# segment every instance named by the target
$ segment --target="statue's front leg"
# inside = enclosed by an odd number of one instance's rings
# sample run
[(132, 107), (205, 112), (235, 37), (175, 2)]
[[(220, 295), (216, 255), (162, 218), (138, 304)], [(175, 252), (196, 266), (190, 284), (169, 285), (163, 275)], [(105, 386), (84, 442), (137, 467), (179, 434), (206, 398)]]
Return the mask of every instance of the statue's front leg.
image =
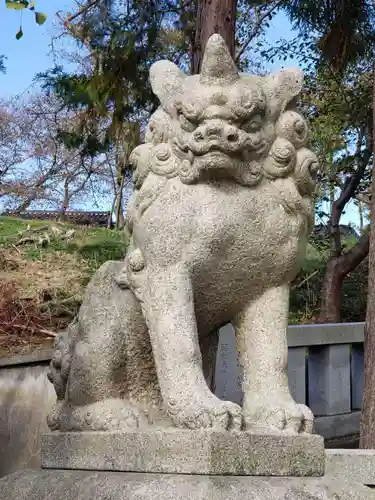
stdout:
[(183, 265), (174, 265), (167, 268), (159, 268), (150, 266), (142, 272), (147, 274), (142, 278), (143, 283), (138, 291), (149, 330), (158, 378), (161, 392), (165, 406), (175, 424), (180, 427), (197, 428), (209, 428), (228, 429), (241, 427), (241, 408), (234, 403), (222, 401), (212, 394), (206, 382), (203, 371), (194, 307), (193, 292), (189, 274)]
[(287, 366), (287, 358), (288, 354), (287, 341), (288, 314), (289, 308), (289, 285), (285, 284), (279, 287), (268, 289), (240, 313), (234, 321), (241, 364), (243, 368), (243, 388), (244, 396), (243, 411), (246, 428), (259, 427), (265, 430), (290, 432), (294, 434), (301, 432), (312, 432), (313, 416), (310, 410), (305, 406), (296, 403), (291, 396), (288, 383)]

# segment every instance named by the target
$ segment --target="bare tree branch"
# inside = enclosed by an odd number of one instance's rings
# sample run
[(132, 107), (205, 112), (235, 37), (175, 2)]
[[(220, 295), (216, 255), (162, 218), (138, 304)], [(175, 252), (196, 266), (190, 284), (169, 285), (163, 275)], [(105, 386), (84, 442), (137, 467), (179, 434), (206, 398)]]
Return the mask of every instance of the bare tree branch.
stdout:
[[(333, 249), (333, 256), (338, 258), (341, 254), (341, 237), (339, 229), (339, 222), (343, 211), (347, 203), (354, 197), (362, 179), (366, 169), (368, 167), (372, 154), (372, 135), (363, 131), (359, 133), (357, 144), (356, 155), (357, 163), (357, 169), (347, 180), (344, 185), (337, 200), (335, 200), (332, 206), (332, 211), (329, 223), (334, 246)], [(362, 152), (361, 150), (362, 142), (364, 135), (366, 138), (366, 147)]]
[(371, 196), (363, 193), (358, 193), (356, 194), (355, 194), (354, 198), (360, 202), (364, 203), (369, 206), (371, 205)]
[(78, 11), (73, 14), (69, 15), (68, 17), (63, 20), (62, 18), (59, 11), (55, 14), (63, 21), (65, 26), (66, 26), (73, 21), (78, 17), (85, 13), (87, 13), (92, 7), (97, 6), (100, 2), (100, 0), (93, 0), (93, 1), (88, 3), (88, 4), (82, 6)]
[(257, 18), (253, 28), (249, 34), (246, 41), (242, 45), (241, 50), (237, 53), (235, 59), (237, 63), (254, 38), (259, 34), (263, 21), (278, 8), (281, 4), (283, 0), (277, 0), (279, 1), (271, 2), (271, 7), (262, 14), (257, 14)]
[(84, 145), (70, 150), (56, 137), (59, 130), (73, 131), (89, 118), (83, 113), (78, 114), (62, 106), (60, 101), (53, 96), (33, 96), (25, 102), (0, 103), (0, 210), (8, 209), (19, 212), (26, 210), (34, 203), (40, 206), (45, 203), (51, 204), (60, 209), (63, 205), (66, 209), (77, 200), (81, 203), (86, 198), (89, 204), (96, 200), (96, 194), (100, 193), (100, 199), (105, 192), (110, 196), (115, 190), (112, 185), (113, 167), (101, 159), (88, 157), (84, 153)]

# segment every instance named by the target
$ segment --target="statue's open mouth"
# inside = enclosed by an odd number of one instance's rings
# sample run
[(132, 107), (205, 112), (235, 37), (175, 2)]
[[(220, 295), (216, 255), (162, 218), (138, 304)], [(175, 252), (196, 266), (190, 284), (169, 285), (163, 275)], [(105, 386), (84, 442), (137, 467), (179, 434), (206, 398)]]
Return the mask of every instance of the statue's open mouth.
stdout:
[(226, 142), (219, 143), (218, 141), (208, 141), (204, 144), (200, 144), (197, 147), (195, 144), (191, 144), (189, 148), (193, 153), (197, 157), (227, 157), (239, 159), (244, 159), (244, 155), (245, 149), (242, 145), (234, 147), (229, 146)]
[(215, 176), (220, 176), (222, 171), (222, 176), (226, 177), (229, 172), (237, 170), (239, 164), (243, 164), (246, 160), (244, 155), (244, 151), (230, 151), (215, 144), (203, 153), (194, 155), (194, 163), (201, 172), (215, 171)]
[(254, 142), (248, 137), (243, 141), (234, 143), (224, 140), (220, 141), (216, 140), (209, 140), (199, 143), (193, 141), (188, 144), (188, 148), (195, 156), (216, 155), (224, 155), (228, 157), (245, 160), (249, 154), (261, 155), (266, 152), (266, 151), (269, 146), (266, 140)]
[(204, 152), (196, 155), (199, 156), (230, 156), (237, 155), (241, 152), (237, 151), (237, 152), (228, 151), (228, 149), (224, 148), (217, 144), (211, 146)]
[(202, 167), (215, 167), (215, 161), (221, 163), (225, 162), (229, 165), (230, 161), (235, 162), (233, 167), (237, 169), (238, 162), (248, 162), (252, 160), (257, 160), (259, 156), (265, 153), (269, 146), (268, 142), (264, 140), (253, 141), (250, 137), (246, 136), (246, 140), (231, 142), (226, 140), (210, 139), (199, 142), (192, 140), (184, 142), (175, 137), (172, 143), (173, 151), (179, 158), (188, 159), (191, 163), (196, 162), (200, 163)]

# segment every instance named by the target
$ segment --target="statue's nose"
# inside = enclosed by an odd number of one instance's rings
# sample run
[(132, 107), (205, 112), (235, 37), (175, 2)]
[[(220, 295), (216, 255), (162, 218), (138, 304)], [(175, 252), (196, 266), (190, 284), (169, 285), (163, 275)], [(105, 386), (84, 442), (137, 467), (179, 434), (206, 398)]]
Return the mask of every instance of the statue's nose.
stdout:
[(230, 142), (235, 142), (238, 140), (239, 136), (238, 132), (236, 128), (230, 125), (215, 123), (208, 123), (197, 128), (193, 134), (194, 140), (198, 142), (206, 140), (222, 140)]
[(213, 123), (210, 124), (207, 124), (205, 127), (205, 134), (206, 138), (222, 138), (223, 126)]

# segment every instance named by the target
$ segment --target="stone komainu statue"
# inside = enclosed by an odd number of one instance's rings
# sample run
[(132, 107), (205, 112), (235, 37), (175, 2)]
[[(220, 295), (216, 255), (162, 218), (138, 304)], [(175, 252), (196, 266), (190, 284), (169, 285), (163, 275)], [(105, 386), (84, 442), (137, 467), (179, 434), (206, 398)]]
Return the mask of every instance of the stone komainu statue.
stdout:
[[(58, 401), (48, 420), (51, 429), (70, 430), (120, 430), (164, 427), (211, 428), (224, 430), (260, 428), (267, 431), (311, 432), (313, 416), (308, 408), (295, 402), (290, 395), (287, 377), (287, 334), (290, 283), (299, 271), (313, 219), (313, 195), (318, 164), (316, 156), (307, 148), (308, 134), (306, 122), (296, 110), (295, 99), (301, 90), (304, 75), (299, 70), (285, 70), (263, 77), (239, 74), (221, 37), (213, 34), (207, 45), (200, 75), (187, 76), (169, 61), (158, 61), (151, 68), (151, 84), (162, 105), (150, 119), (145, 142), (132, 152), (135, 189), (127, 216), (131, 242), (124, 262), (107, 262), (96, 273), (88, 286), (77, 320), (57, 342), (48, 377), (55, 385)], [(211, 392), (207, 379), (217, 340), (217, 330), (229, 321), (234, 325), (243, 373), (244, 407), (219, 399)]]

